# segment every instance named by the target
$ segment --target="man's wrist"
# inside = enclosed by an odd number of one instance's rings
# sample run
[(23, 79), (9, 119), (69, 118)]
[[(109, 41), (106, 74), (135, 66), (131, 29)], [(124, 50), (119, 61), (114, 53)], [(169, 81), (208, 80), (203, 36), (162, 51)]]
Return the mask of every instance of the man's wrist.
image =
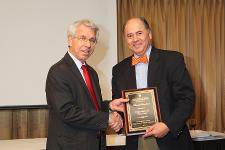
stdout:
[(110, 124), (112, 121), (112, 113), (110, 111), (109, 116), (108, 123)]
[(117, 112), (117, 111), (112, 109), (111, 105), (112, 105), (111, 101), (109, 104), (109, 112)]
[(111, 103), (112, 104), (110, 101), (109, 106), (109, 110), (110, 112), (113, 111), (111, 107)]

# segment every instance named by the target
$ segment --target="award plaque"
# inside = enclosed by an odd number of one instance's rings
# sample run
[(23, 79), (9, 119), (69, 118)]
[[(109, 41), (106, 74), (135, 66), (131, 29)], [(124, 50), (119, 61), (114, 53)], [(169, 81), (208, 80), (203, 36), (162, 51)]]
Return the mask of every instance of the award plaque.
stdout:
[(159, 106), (158, 100), (157, 91), (155, 87), (150, 87), (152, 88), (135, 89), (131, 90), (126, 90), (122, 91), (123, 98), (125, 98), (129, 100), (125, 105), (125, 124), (124, 129), (125, 127), (125, 133), (127, 136), (134, 135), (144, 134), (148, 126), (150, 126), (157, 122), (159, 122), (161, 119), (160, 111)]

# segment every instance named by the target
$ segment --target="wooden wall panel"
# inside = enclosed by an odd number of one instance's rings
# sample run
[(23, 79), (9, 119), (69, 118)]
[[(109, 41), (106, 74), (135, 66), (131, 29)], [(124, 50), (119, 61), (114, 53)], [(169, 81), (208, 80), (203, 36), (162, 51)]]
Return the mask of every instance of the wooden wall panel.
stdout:
[(0, 140), (7, 139), (12, 139), (31, 138), (40, 138), (47, 137), (48, 125), (48, 109), (44, 108), (36, 109), (28, 109), (30, 108), (26, 109), (0, 110)]

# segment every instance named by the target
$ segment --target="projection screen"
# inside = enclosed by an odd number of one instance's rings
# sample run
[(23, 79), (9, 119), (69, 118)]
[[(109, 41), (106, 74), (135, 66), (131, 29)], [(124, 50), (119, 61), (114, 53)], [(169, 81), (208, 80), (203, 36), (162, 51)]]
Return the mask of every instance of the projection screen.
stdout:
[(21, 106), (46, 105), (45, 88), (45, 84), (47, 73), (51, 65), (52, 65), (62, 58), (67, 51), (67, 41), (66, 32), (68, 25), (76, 20), (85, 18), (93, 20), (100, 28), (100, 37), (94, 53), (89, 60), (88, 63), (95, 68), (99, 75), (103, 98), (105, 100), (111, 99), (111, 72), (112, 66), (116, 64), (117, 60), (117, 33), (116, 4), (116, 0), (41, 0), (1, 0), (0, 11), (0, 67), (1, 71), (0, 84), (0, 107), (9, 106)]

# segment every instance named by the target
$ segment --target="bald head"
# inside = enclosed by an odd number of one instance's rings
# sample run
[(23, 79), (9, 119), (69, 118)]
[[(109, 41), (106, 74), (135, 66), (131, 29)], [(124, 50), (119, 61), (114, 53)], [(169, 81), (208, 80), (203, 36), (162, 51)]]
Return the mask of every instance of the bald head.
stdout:
[(137, 18), (132, 18), (126, 21), (126, 22), (123, 27), (123, 31), (124, 33), (127, 24), (137, 21), (139, 21), (144, 25), (145, 29), (149, 30), (151, 33), (151, 27), (150, 27), (148, 22), (147, 21), (144, 17), (135, 17)]

